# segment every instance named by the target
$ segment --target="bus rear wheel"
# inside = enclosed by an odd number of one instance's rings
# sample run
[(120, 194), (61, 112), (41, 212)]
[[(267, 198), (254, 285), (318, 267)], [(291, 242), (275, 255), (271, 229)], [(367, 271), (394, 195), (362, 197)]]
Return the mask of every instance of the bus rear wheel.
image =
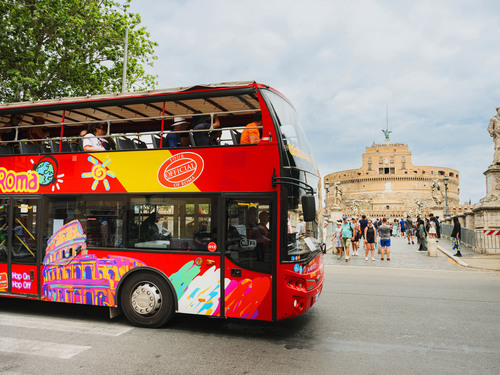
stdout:
[(174, 316), (174, 301), (171, 289), (161, 276), (150, 273), (138, 273), (130, 276), (123, 287), (120, 296), (120, 305), (126, 317), (133, 325), (141, 327), (156, 328), (164, 325)]

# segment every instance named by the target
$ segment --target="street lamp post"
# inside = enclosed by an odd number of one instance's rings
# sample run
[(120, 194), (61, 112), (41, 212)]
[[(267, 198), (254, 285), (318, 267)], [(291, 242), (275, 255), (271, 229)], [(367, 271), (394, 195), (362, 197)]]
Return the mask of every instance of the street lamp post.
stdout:
[(448, 200), (448, 196), (447, 191), (448, 193), (448, 187), (449, 179), (446, 175), (443, 180), (445, 187), (445, 218), (447, 218), (450, 216), (449, 213)]

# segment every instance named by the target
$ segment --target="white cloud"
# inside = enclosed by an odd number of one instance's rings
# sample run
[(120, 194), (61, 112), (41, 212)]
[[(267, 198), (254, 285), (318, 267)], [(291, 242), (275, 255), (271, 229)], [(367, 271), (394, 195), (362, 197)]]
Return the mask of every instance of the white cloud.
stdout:
[(258, 0), (247, 2), (224, 0), (201, 0), (171, 1), (135, 0), (133, 10), (141, 14), (145, 26), (160, 46), (157, 52), (159, 58), (152, 73), (159, 75), (159, 87), (171, 87), (237, 80), (254, 80), (271, 85), (285, 94), (297, 107), (322, 175), (338, 170), (356, 168), (361, 165), (361, 155), (373, 141), (382, 143), (388, 104), (392, 141), (409, 144), (415, 163), (452, 167), (460, 171), (461, 199), (477, 201), (485, 195), (484, 171), (492, 160), (493, 144), (485, 128), (500, 102), (500, 50), (497, 46), (500, 35), (500, 2), (493, 0), (423, 0), (416, 2), (389, 0), (311, 0), (307, 2), (290, 0)]

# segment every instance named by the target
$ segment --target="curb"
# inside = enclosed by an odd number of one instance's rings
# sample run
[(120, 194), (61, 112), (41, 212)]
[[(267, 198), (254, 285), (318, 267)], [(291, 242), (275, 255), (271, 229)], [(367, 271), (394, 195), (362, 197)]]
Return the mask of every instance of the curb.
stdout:
[(458, 258), (452, 255), (452, 252), (448, 251), (449, 250), (444, 249), (438, 245), (438, 250), (439, 250), (453, 261), (460, 265), (461, 266), (472, 269), (488, 271), (499, 272), (500, 270), (493, 268), (488, 268), (472, 266), (467, 263), (460, 258)]
[(476, 268), (475, 267), (471, 267), (468, 263), (465, 262), (461, 259), (454, 256), (453, 256), (452, 252), (449, 252), (449, 251), (442, 248), (441, 246), (437, 245), (438, 250), (439, 250), (455, 262), (464, 267), (472, 268)]

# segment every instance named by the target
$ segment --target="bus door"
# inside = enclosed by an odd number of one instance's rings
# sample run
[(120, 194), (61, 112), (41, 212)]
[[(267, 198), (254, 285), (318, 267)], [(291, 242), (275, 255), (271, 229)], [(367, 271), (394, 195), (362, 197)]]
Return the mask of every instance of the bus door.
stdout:
[(38, 274), (39, 274), (37, 249), (38, 249), (38, 224), (37, 216), (39, 211), (38, 206), (39, 200), (36, 198), (1, 197), (0, 202), (0, 293), (20, 294), (31, 295), (38, 295)]
[(224, 283), (224, 312), (226, 317), (266, 320), (273, 320), (273, 269), (276, 257), (276, 230), (275, 209), (272, 198), (260, 195), (250, 199), (247, 194), (245, 198), (226, 198), (225, 236)]

